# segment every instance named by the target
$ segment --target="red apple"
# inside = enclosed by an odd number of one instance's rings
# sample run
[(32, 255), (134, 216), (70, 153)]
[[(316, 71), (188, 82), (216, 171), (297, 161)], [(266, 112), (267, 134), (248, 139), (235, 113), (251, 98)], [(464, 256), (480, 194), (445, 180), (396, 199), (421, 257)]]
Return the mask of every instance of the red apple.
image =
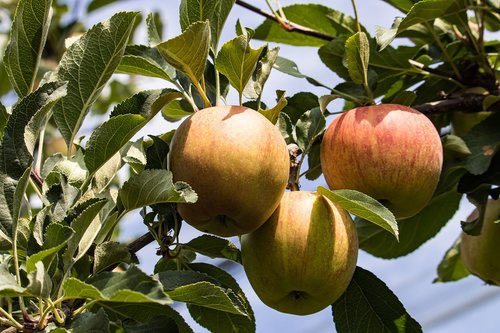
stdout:
[(436, 188), (440, 175), (443, 158), (443, 152), (440, 137), (432, 122), (423, 114), (407, 106), (391, 104), (383, 104), (374, 106), (359, 107), (346, 112), (335, 119), (326, 130), (321, 147), (321, 165), (325, 179), (331, 189), (351, 189), (360, 191), (378, 200), (393, 212), (396, 218), (401, 219), (413, 216), (423, 209), (429, 202)]
[(305, 315), (318, 312), (336, 301), (346, 290), (352, 278), (356, 266), (358, 250), (358, 240), (355, 226), (349, 214), (343, 209), (325, 197), (316, 193), (295, 191), (285, 193), (278, 208), (267, 222), (255, 231), (241, 237), (241, 252), (244, 269), (251, 285), (261, 300), (270, 307), (282, 312), (300, 315)]
[(201, 110), (188, 117), (179, 127), (173, 136), (169, 158), (169, 164), (175, 181), (183, 181), (188, 183), (198, 195), (198, 201), (193, 204), (178, 204), (178, 211), (184, 220), (199, 230), (226, 237), (243, 234), (255, 230), (269, 218), (278, 205), (287, 185), (289, 170), (289, 156), (285, 141), (277, 127), (258, 112), (245, 107), (235, 106), (218, 106)]

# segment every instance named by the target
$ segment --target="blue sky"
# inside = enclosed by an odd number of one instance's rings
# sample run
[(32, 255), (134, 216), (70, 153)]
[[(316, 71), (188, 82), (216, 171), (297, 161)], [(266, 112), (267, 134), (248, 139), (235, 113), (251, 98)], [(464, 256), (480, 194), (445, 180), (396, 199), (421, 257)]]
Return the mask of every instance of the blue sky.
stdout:
[[(460, 220), (464, 220), (473, 207), (464, 199), (459, 211), (443, 230), (436, 237), (408, 256), (394, 260), (384, 260), (373, 257), (361, 251), (359, 256), (358, 265), (373, 272), (384, 281), (399, 298), (412, 316), (422, 324), (425, 332), (435, 333), (462, 332), (477, 332), (486, 333), (499, 331), (500, 319), (496, 314), (500, 306), (500, 292), (498, 288), (485, 286), (482, 281), (474, 277), (470, 277), (455, 283), (441, 284), (433, 284), (436, 268), (444, 253), (459, 234)], [(241, 267), (230, 271), (238, 280), (252, 303), (257, 322), (257, 332), (262, 333), (282, 331), (289, 333), (318, 332), (330, 332), (334, 331), (330, 308), (310, 316), (302, 317), (283, 314), (269, 308), (260, 302), (249, 285)], [(177, 15), (179, 0), (143, 0), (141, 1), (124, 1), (116, 5), (97, 11), (88, 17), (89, 25), (104, 19), (119, 10), (141, 10), (146, 14), (153, 9), (161, 11), (165, 26), (164, 39), (172, 38), (180, 32)], [(339, 82), (338, 78), (319, 61), (315, 48), (302, 48), (283, 46), (279, 54), (296, 61), (301, 71), (332, 87)], [(402, 14), (381, 1), (371, 0), (358, 0), (358, 10), (362, 24), (372, 33), (377, 25), (389, 27), (396, 16)], [(304, 80), (294, 78), (274, 71), (266, 87), (265, 101), (274, 101), (275, 89), (286, 90), (288, 97), (299, 91), (310, 91), (319, 95), (329, 93), (323, 89), (313, 87)], [(263, 19), (257, 15), (235, 6), (221, 40), (224, 41), (234, 37), (234, 21), (239, 17), (243, 25), (255, 28)], [(129, 215), (124, 222), (123, 239), (131, 239), (145, 232), (138, 215)], [(320, 3), (352, 15), (351, 0), (318, 0), (301, 2)], [(152, 245), (139, 252), (143, 270), (151, 271), (154, 264), (152, 256), (156, 248)], [(165, 122), (161, 117), (140, 134), (162, 133), (176, 126)], [(314, 182), (302, 182), (302, 190), (315, 190), (318, 185), (326, 185), (322, 179)], [(186, 241), (197, 236), (198, 232), (188, 227), (183, 228), (182, 239)], [(148, 79), (141, 81), (144, 88), (156, 88), (163, 86), (162, 82)], [(264, 0), (248, 1), (262, 8), (266, 6)], [(190, 321), (196, 332), (207, 332)], [(237, 103), (236, 95), (230, 95), (230, 102)], [(296, 2), (283, 0), (280, 2), (284, 6)], [(188, 312), (181, 306), (180, 311), (188, 318)]]

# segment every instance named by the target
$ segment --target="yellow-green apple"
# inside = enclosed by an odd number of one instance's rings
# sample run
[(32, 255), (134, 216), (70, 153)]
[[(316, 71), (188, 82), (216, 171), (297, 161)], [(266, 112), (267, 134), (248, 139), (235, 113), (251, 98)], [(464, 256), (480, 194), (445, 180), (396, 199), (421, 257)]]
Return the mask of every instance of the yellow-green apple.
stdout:
[[(489, 200), (486, 206), (485, 214), (480, 234), (476, 236), (469, 235), (462, 232), (460, 248), (461, 257), (465, 266), (470, 272), (491, 284), (500, 285), (500, 262), (499, 258), (500, 248), (500, 223), (493, 223), (500, 220), (500, 199), (495, 200)], [(467, 219), (469, 222), (479, 218), (479, 213), (475, 209)]]
[(292, 314), (305, 315), (318, 312), (336, 301), (346, 290), (352, 278), (357, 263), (358, 243), (356, 228), (349, 214), (343, 209), (322, 195), (312, 192), (292, 191), (284, 194), (278, 207), (269, 220), (254, 232), (241, 236), (241, 250), (243, 266), (251, 286), (263, 303), (279, 311)]
[(225, 237), (244, 234), (256, 229), (269, 218), (278, 205), (287, 185), (290, 161), (286, 144), (277, 127), (257, 111), (245, 107), (235, 106), (218, 106), (200, 110), (189, 117), (179, 126), (172, 139), (169, 157), (169, 164), (174, 180), (187, 182), (199, 196), (195, 204), (178, 204), (178, 212), (187, 223), (202, 231)]
[(443, 158), (443, 150), (439, 134), (430, 120), (423, 114), (407, 106), (391, 104), (383, 104), (374, 106), (359, 107), (346, 112), (334, 119), (327, 129), (322, 141), (320, 153), (322, 170), (326, 181), (331, 189), (351, 189), (360, 191), (378, 200), (394, 213), (395, 217), (399, 219), (407, 218), (415, 215), (425, 207), (430, 200), (436, 188), (440, 176)]

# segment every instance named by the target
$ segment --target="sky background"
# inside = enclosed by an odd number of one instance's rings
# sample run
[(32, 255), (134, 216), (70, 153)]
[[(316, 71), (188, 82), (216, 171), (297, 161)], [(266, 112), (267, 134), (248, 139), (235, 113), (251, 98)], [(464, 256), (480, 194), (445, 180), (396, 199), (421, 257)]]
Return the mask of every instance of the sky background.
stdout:
[[(384, 281), (398, 297), (411, 315), (423, 326), (425, 333), (471, 332), (488, 333), (499, 332), (500, 318), (497, 314), (500, 307), (500, 288), (485, 286), (483, 282), (472, 276), (457, 282), (444, 284), (432, 284), (433, 280), (436, 276), (436, 267), (441, 260), (444, 253), (460, 233), (460, 220), (464, 220), (472, 209), (472, 205), (463, 199), (460, 209), (454, 217), (440, 233), (413, 253), (405, 257), (393, 260), (383, 260), (360, 251), (358, 261), (358, 265), (371, 271)], [(289, 333), (320, 332), (335, 332), (330, 308), (309, 316), (295, 316), (280, 313), (262, 304), (251, 288), (241, 267), (234, 265), (228, 270), (238, 281), (252, 304), (256, 319), (258, 333), (277, 332), (281, 331)], [(121, 10), (141, 10), (144, 17), (151, 11), (160, 11), (164, 24), (164, 39), (175, 37), (180, 31), (178, 20), (178, 12), (179, 0), (134, 0), (121, 2), (94, 12), (85, 19), (89, 26), (104, 19)], [(329, 86), (334, 86), (341, 81), (321, 63), (317, 55), (317, 48), (281, 46), (280, 55), (294, 60), (298, 65), (301, 72), (315, 78)], [(389, 27), (396, 16), (402, 14), (382, 1), (372, 0), (359, 0), (357, 4), (361, 23), (373, 34), (376, 26)], [(291, 77), (273, 70), (265, 89), (264, 101), (270, 106), (274, 100), (276, 90), (286, 90), (286, 95), (290, 96), (300, 91), (309, 91), (318, 95), (329, 94), (326, 90), (311, 85), (304, 80)], [(262, 22), (263, 18), (240, 7), (235, 6), (227, 22), (226, 27), (221, 39), (221, 44), (235, 36), (234, 28), (237, 17), (246, 26), (255, 28)], [(132, 240), (146, 231), (137, 213), (132, 213), (124, 219), (122, 237), (124, 241)], [(154, 257), (155, 245), (151, 244), (138, 253), (142, 269), (151, 273), (158, 258)], [(163, 133), (177, 126), (166, 122), (160, 116), (137, 136)], [(318, 0), (316, 1), (299, 1), (303, 3), (320, 3), (350, 15), (353, 11), (349, 0)], [(164, 87), (165, 82), (148, 78), (139, 82), (144, 89)], [(185, 224), (181, 234), (181, 241), (187, 241), (201, 234)], [(185, 306), (177, 307), (196, 332), (207, 332), (191, 320)], [(325, 181), (321, 178), (314, 182), (301, 182), (302, 190), (315, 190), (318, 185), (326, 186)], [(145, 33), (143, 25), (137, 33), (135, 43), (145, 43)], [(254, 5), (264, 9), (266, 5), (264, 0), (250, 1)], [(237, 97), (233, 90), (229, 97), (229, 103), (237, 103)], [(342, 107), (340, 103), (329, 105), (330, 110)], [(299, 2), (282, 0), (283, 6)], [(260, 42), (254, 42), (253, 46), (258, 46)]]

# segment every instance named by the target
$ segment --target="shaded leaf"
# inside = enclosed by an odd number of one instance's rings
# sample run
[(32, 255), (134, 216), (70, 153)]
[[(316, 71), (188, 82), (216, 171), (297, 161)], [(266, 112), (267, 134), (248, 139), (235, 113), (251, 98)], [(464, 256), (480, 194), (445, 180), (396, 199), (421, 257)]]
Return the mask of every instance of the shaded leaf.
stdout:
[(423, 332), (420, 324), (411, 317), (394, 293), (388, 288), (384, 282), (379, 279), (372, 273), (357, 266), (353, 278), (346, 291), (332, 306), (336, 330), (341, 333), (346, 332)]
[(257, 64), (253, 74), (247, 83), (243, 92), (244, 96), (248, 98), (258, 99), (262, 94), (264, 86), (267, 80), (276, 61), (279, 51), (279, 47), (271, 48), (265, 47)]
[(101, 308), (96, 313), (92, 312), (87, 312), (77, 315), (72, 322), (70, 328), (72, 333), (95, 333), (99, 332), (104, 333), (110, 333), (109, 327), (110, 323), (105, 311)]
[(25, 295), (28, 295), (24, 288), (17, 283), (15, 276), (10, 273), (6, 264), (2, 263), (0, 265), (0, 297), (13, 297)]
[(437, 276), (433, 282), (447, 282), (456, 281), (468, 276), (470, 273), (466, 267), (465, 267), (460, 254), (460, 247), (461, 237), (458, 237), (451, 247), (447, 250), (442, 260), (439, 264), (437, 268)]
[(418, 214), (410, 218), (399, 221), (399, 242), (393, 237), (371, 223), (363, 221), (356, 221), (360, 248), (375, 256), (385, 258), (395, 258), (409, 254), (419, 247), (438, 233), (441, 229), (451, 218), (455, 213), (458, 208), (460, 200), (462, 195), (453, 190), (440, 194), (434, 197), (428, 205)]
[(329, 88), (321, 83), (315, 79), (300, 72), (296, 63), (289, 59), (278, 56), (275, 61), (273, 68), (277, 69), (279, 71), (292, 76), (300, 78), (304, 78), (310, 83), (316, 86), (323, 87), (329, 89)]
[(0, 144), (3, 138), (3, 132), (8, 120), (9, 116), (10, 116), (6, 109), (4, 105), (0, 102)]
[(197, 196), (191, 188), (187, 184), (178, 182), (175, 185), (172, 180), (172, 172), (162, 169), (148, 169), (130, 177), (123, 185), (119, 193), (120, 198), (124, 208), (128, 211), (130, 210), (164, 202), (187, 202), (191, 203), (197, 201)]
[(326, 124), (326, 120), (324, 116), (319, 107), (316, 107), (304, 113), (296, 123), (295, 132), (296, 143), (302, 151), (303, 154), (307, 155), (312, 145), (317, 137), (322, 134), (325, 129)]
[(122, 12), (116, 14), (108, 20), (94, 26), (90, 29), (68, 48), (61, 60), (55, 75), (57, 80), (68, 81), (68, 94), (54, 107), (54, 118), (58, 127), (68, 146), (72, 144), (76, 135), (82, 124), (91, 106), (96, 100), (104, 86), (109, 79), (120, 62), (133, 27), (137, 12)]
[(27, 288), (32, 295), (36, 297), (48, 298), (50, 295), (52, 287), (52, 279), (49, 275), (44, 266), (43, 262), (39, 261), (35, 265), (36, 268), (28, 275), (29, 280), (29, 284)]
[[(391, 239), (396, 243), (399, 238), (398, 233), (398, 224), (395, 219), (393, 214), (385, 207), (376, 200), (365, 194), (354, 190), (335, 190), (331, 191), (325, 188), (320, 186), (317, 191), (342, 207), (352, 214), (369, 221), (378, 227), (373, 226), (379, 230), (383, 229), (392, 234)], [(382, 232), (385, 237), (388, 233)]]
[(34, 92), (23, 98), (15, 105), (4, 129), (2, 141), (0, 145), (0, 237), (9, 240), (16, 229), (16, 225), (23, 196), (28, 182), (33, 160), (33, 154), (35, 143), (43, 121), (52, 107), (60, 98), (66, 94), (66, 87), (65, 83), (54, 82), (42, 86)]
[(93, 272), (98, 273), (102, 271), (111, 265), (116, 264), (122, 262), (129, 264), (131, 261), (131, 253), (126, 245), (118, 242), (111, 241), (107, 241), (97, 245), (94, 252), (94, 265)]
[(488, 168), (494, 155), (500, 148), (500, 132), (498, 129), (498, 125), (500, 122), (500, 112), (496, 112), (489, 116), (487, 121), (483, 121), (469, 131), (463, 138), (471, 152), (471, 154), (466, 161), (466, 168), (471, 174), (476, 175), (484, 173)]
[(52, 4), (52, 0), (20, 0), (17, 5), (10, 34), (10, 40), (5, 51), (4, 58), (5, 69), (7, 73), (11, 83), (17, 94), (21, 97), (25, 96), (32, 91), (37, 73), (40, 60), (47, 36), (48, 30), (50, 26), (50, 11)]

